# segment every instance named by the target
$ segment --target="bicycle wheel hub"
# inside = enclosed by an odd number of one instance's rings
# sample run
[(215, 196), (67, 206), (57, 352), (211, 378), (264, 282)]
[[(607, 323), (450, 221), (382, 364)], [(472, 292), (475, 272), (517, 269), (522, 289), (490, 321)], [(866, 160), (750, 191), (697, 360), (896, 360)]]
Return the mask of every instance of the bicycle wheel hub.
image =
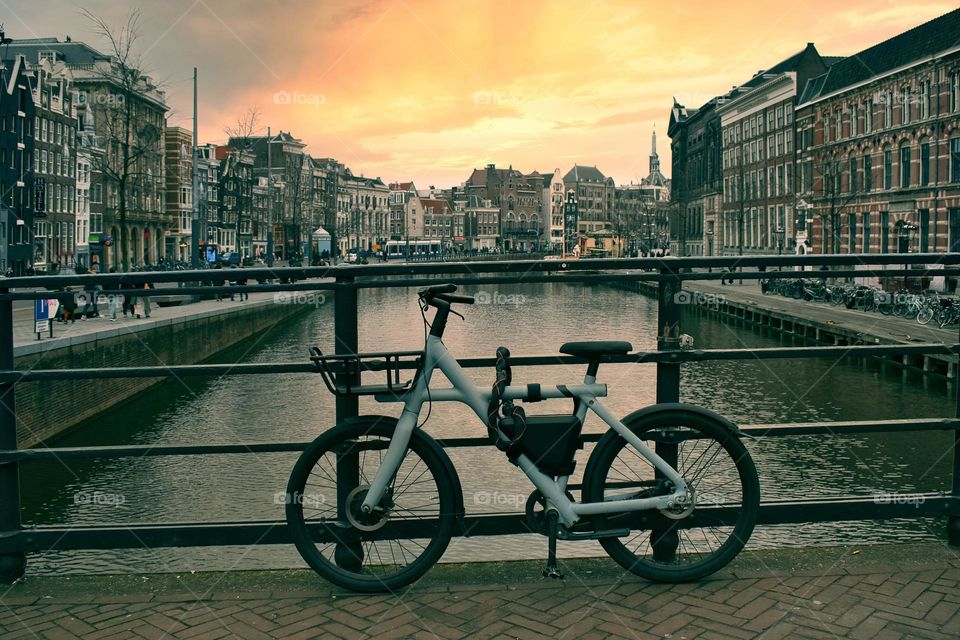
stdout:
[(375, 506), (370, 513), (365, 513), (360, 509), (369, 489), (367, 484), (355, 488), (347, 495), (345, 510), (347, 519), (354, 528), (363, 531), (374, 531), (383, 527), (389, 518), (389, 509), (384, 508), (380, 505)]
[(660, 509), (659, 512), (664, 516), (670, 519), (679, 520), (686, 518), (694, 511), (696, 504), (695, 492), (693, 486), (688, 482), (688, 492), (686, 497), (674, 499), (665, 509)]

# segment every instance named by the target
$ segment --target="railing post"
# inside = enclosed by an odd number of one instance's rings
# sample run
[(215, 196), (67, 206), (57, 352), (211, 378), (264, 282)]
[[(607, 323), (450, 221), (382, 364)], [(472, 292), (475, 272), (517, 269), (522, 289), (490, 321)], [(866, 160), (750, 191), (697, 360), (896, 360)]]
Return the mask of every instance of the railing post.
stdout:
[[(8, 538), (18, 534), (21, 528), (20, 513), (19, 465), (13, 461), (0, 464), (0, 538)], [(0, 383), (0, 449), (14, 451), (17, 447), (17, 424), (15, 408), (14, 383)], [(12, 371), (15, 367), (13, 345), (13, 305), (11, 299), (0, 299), (0, 369)], [(7, 584), (12, 583), (24, 575), (26, 561), (24, 552), (13, 552), (0, 555), (0, 580)], [(0, 289), (0, 294), (8, 294), (8, 289)]]
[[(949, 544), (953, 546), (960, 546), (960, 514), (956, 513), (960, 499), (960, 429), (954, 429), (952, 492), (953, 503), (951, 507), (952, 514), (947, 517), (947, 535)], [(955, 394), (955, 417), (960, 418), (960, 378), (954, 378)], [(960, 371), (960, 354), (957, 354), (957, 370)], [(960, 341), (960, 335), (957, 340)]]
[[(358, 350), (358, 296), (353, 277), (337, 276), (336, 281), (338, 285), (334, 294), (334, 353), (338, 355), (356, 354)], [(358, 416), (359, 400), (357, 396), (336, 396), (336, 423), (340, 424), (345, 419)], [(359, 382), (360, 373), (356, 372), (350, 381), (353, 385)]]
[[(676, 276), (676, 270), (670, 267), (660, 267), (661, 278), (658, 283), (658, 328), (657, 345), (659, 351), (675, 351), (680, 349), (680, 311), (677, 299), (682, 283)], [(680, 398), (680, 367), (679, 363), (657, 362), (656, 403), (677, 403)], [(665, 530), (651, 530), (651, 544), (654, 556), (658, 561), (670, 561), (674, 559), (679, 543), (679, 537), (674, 525)], [(675, 443), (657, 442), (655, 446), (656, 453), (666, 462), (675, 468), (677, 464), (677, 447)]]
[[(338, 285), (334, 294), (334, 352), (338, 355), (358, 354), (358, 292), (354, 286), (355, 278), (338, 276), (336, 281)], [(347, 451), (337, 452), (336, 470), (337, 492), (337, 516), (340, 523), (347, 524), (348, 496), (360, 483), (359, 455), (355, 447)], [(334, 558), (335, 563), (342, 568), (358, 572), (363, 562), (363, 549), (358, 540), (343, 539), (335, 545)], [(336, 398), (336, 422), (339, 426), (348, 418), (357, 417), (359, 410), (359, 399), (356, 395), (338, 396)], [(353, 386), (359, 383), (360, 371), (349, 374), (349, 383)]]

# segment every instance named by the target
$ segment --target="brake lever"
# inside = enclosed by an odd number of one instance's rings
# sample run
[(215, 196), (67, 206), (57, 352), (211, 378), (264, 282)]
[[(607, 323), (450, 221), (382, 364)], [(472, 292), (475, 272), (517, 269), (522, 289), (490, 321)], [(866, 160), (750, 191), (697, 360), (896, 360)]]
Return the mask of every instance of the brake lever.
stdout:
[(465, 317), (459, 313), (457, 312), (451, 307), (449, 310), (449, 312), (459, 317), (463, 320), (465, 321)]

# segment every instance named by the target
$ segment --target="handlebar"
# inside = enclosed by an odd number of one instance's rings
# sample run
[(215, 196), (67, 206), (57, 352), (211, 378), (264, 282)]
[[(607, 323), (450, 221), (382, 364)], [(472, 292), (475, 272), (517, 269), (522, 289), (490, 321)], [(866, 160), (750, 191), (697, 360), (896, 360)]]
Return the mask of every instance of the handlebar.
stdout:
[(436, 303), (437, 300), (449, 303), (475, 304), (475, 300), (473, 296), (457, 295), (452, 295), (457, 290), (457, 286), (453, 284), (443, 284), (441, 285), (434, 285), (420, 290), (418, 294), (420, 299), (425, 303), (432, 306), (438, 306)]

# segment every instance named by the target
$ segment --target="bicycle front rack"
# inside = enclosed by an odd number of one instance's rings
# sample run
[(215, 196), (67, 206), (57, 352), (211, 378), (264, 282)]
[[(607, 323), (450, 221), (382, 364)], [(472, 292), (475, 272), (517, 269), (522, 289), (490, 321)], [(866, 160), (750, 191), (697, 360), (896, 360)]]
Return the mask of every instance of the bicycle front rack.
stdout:
[[(422, 371), (424, 351), (381, 352), (341, 355), (324, 355), (318, 347), (312, 347), (310, 356), (329, 391), (338, 396), (379, 395), (383, 394), (400, 395), (412, 389), (415, 385)], [(362, 384), (362, 376), (363, 372), (385, 372), (386, 384)], [(414, 369), (413, 378), (402, 380), (401, 371)]]

